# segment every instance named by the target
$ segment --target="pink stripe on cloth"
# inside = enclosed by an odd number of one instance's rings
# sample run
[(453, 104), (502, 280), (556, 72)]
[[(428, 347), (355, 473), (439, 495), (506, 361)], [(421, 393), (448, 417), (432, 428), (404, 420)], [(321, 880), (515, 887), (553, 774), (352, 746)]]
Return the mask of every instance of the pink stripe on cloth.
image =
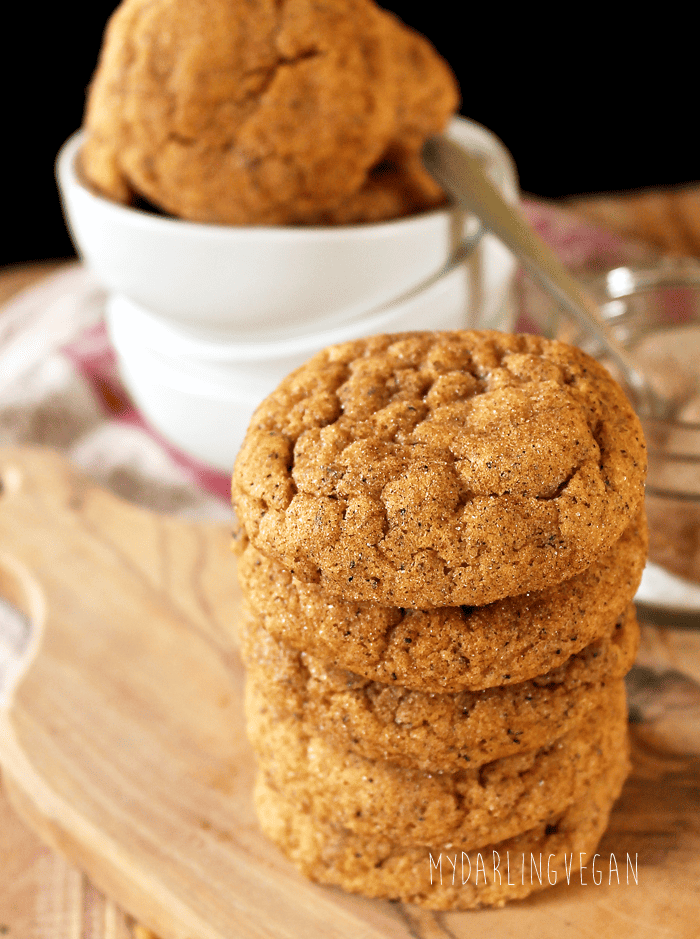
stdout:
[(584, 220), (556, 204), (538, 200), (524, 198), (521, 204), (523, 214), (532, 227), (557, 254), (564, 265), (573, 273), (591, 276), (604, 273), (608, 269), (629, 264), (641, 263), (653, 256), (647, 246), (625, 240), (619, 236)]
[(185, 471), (195, 485), (227, 502), (230, 498), (230, 475), (222, 473), (200, 462), (186, 454), (166, 440), (147, 422), (131, 400), (119, 377), (116, 355), (109, 339), (105, 324), (102, 322), (88, 328), (75, 339), (63, 347), (61, 351), (69, 358), (77, 372), (87, 381), (103, 409), (108, 420), (143, 429), (165, 450), (173, 461)]
[(128, 419), (137, 412), (119, 378), (116, 355), (110, 342), (104, 322), (100, 322), (90, 327), (61, 349), (73, 364), (77, 371), (87, 380), (103, 409), (107, 418), (111, 420)]

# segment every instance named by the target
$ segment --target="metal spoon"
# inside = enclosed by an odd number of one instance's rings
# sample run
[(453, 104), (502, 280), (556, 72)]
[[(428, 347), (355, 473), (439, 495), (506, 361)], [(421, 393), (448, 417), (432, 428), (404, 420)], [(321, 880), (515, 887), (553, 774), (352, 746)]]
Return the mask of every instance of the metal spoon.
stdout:
[(498, 237), (545, 290), (571, 314), (575, 321), (600, 343), (621, 371), (635, 399), (639, 410), (651, 416), (668, 417), (672, 409), (670, 402), (662, 398), (636, 366), (626, 350), (611, 333), (601, 316), (597, 303), (565, 269), (556, 255), (537, 235), (513, 206), (509, 204), (485, 172), (479, 160), (447, 137), (439, 136), (427, 140), (422, 154), (425, 167), (451, 197), (478, 217), (486, 229)]

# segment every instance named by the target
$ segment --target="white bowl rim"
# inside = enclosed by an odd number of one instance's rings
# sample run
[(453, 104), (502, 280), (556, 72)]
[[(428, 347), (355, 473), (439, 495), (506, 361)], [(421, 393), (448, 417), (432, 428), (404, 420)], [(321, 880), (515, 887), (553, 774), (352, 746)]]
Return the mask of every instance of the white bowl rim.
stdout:
[[(331, 241), (365, 239), (369, 236), (378, 239), (393, 236), (397, 228), (404, 230), (423, 227), (432, 223), (443, 224), (454, 209), (448, 206), (383, 222), (371, 222), (348, 225), (267, 225), (239, 226), (198, 222), (162, 215), (114, 202), (98, 193), (83, 182), (76, 168), (76, 159), (86, 132), (81, 128), (73, 133), (62, 146), (56, 158), (56, 175), (59, 186), (64, 191), (73, 186), (102, 211), (111, 215), (116, 220), (141, 228), (146, 231), (181, 232), (189, 237), (230, 241), (244, 240), (248, 243), (253, 235), (267, 241), (288, 240), (291, 234), (296, 240), (312, 242), (318, 240)], [(470, 129), (492, 147), (500, 141), (481, 124), (459, 116), (459, 124)]]

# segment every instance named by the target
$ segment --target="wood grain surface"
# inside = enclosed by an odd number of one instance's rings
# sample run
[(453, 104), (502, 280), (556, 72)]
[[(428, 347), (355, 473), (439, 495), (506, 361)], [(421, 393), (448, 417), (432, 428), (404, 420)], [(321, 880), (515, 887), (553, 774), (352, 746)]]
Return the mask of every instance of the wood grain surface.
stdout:
[[(562, 920), (562, 934), (587, 935), (596, 931), (605, 935), (676, 935), (677, 916), (683, 920), (685, 907), (676, 905), (676, 892), (700, 891), (695, 860), (685, 870), (677, 844), (697, 830), (698, 744), (700, 725), (697, 684), (660, 680), (653, 694), (641, 688), (643, 721), (633, 728), (635, 772), (614, 814), (606, 843), (616, 838), (624, 849), (628, 832), (645, 829), (645, 863), (652, 872), (659, 868), (677, 871), (677, 882), (663, 909), (649, 916), (644, 904), (636, 905), (641, 895), (653, 894), (645, 874), (638, 890), (631, 891), (627, 923), (603, 919), (581, 904), (573, 916), (567, 907), (546, 898), (521, 903), (500, 912), (496, 921), (490, 913), (476, 914), (468, 921), (483, 931), (505, 937), (531, 935), (531, 927), (539, 929), (538, 911), (546, 903), (555, 925)], [(94, 887), (89, 878), (60, 853), (52, 850), (16, 815), (0, 785), (0, 934), (55, 939), (147, 939), (151, 934), (116, 903)], [(700, 185), (688, 187), (581, 197), (558, 203), (583, 218), (622, 236), (647, 243), (662, 253), (700, 257)], [(682, 629), (660, 629), (646, 625), (639, 660), (654, 675), (677, 675), (689, 670), (700, 681), (697, 633)], [(403, 908), (397, 918), (408, 934), (435, 937), (466, 935), (464, 920), (459, 914), (441, 916)], [(41, 261), (0, 269), (0, 305), (56, 270), (67, 262)], [(684, 935), (700, 935), (686, 922)]]
[[(259, 832), (251, 805), (253, 759), (244, 735), (241, 697), (243, 673), (235, 648), (234, 628), (239, 609), (227, 526), (182, 522), (141, 510), (112, 496), (81, 476), (55, 453), (20, 449), (0, 451), (1, 592), (29, 617), (38, 636), (28, 652), (26, 669), (6, 697), (0, 724), (0, 754), (10, 799), (21, 816), (50, 845), (68, 857), (118, 906), (166, 939), (282, 937), (471, 937), (536, 935), (543, 939), (581, 936), (581, 923), (604, 938), (633, 933), (640, 937), (697, 937), (697, 902), (700, 879), (700, 705), (691, 698), (697, 686), (683, 675), (700, 673), (700, 634), (690, 631), (681, 644), (650, 627), (645, 630), (644, 656), (655, 668), (663, 648), (663, 669), (675, 669), (670, 708), (680, 692), (688, 722), (680, 740), (657, 695), (635, 732), (635, 766), (599, 852), (605, 864), (603, 883), (594, 885), (590, 866), (584, 875), (587, 884), (563, 884), (499, 911), (437, 915), (399, 904), (371, 901), (316, 886), (303, 879)], [(608, 885), (609, 854), (637, 859), (638, 882)]]

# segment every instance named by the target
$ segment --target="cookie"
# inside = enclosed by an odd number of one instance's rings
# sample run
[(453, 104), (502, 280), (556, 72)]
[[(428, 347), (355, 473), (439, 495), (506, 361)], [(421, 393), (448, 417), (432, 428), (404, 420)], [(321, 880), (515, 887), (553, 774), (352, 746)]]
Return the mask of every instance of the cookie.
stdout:
[(320, 883), (337, 886), (369, 897), (399, 900), (435, 910), (463, 910), (489, 906), (501, 907), (508, 901), (523, 897), (553, 883), (566, 884), (566, 874), (578, 871), (581, 864), (590, 864), (629, 769), (628, 748), (625, 742), (617, 758), (591, 785), (584, 798), (511, 839), (465, 851), (453, 839), (430, 846), (404, 846), (393, 843), (389, 834), (377, 839), (365, 839), (343, 827), (314, 819), (307, 810), (292, 803), (261, 776), (256, 783), (255, 803), (262, 830), (308, 878)]
[(456, 607), (424, 611), (337, 600), (326, 595), (318, 584), (307, 584), (248, 544), (239, 557), (238, 574), (245, 597), (259, 623), (277, 640), (367, 678), (425, 692), (453, 692), (519, 683), (546, 672), (610, 631), (633, 598), (641, 579), (647, 547), (646, 521), (642, 511), (605, 556), (578, 575), (553, 588), (495, 602), (484, 608)]
[(482, 606), (503, 598), (552, 587), (584, 570), (607, 553), (642, 507), (646, 452), (639, 422), (623, 392), (601, 365), (578, 349), (537, 336), (453, 330), (377, 336), (327, 348), (287, 378), (256, 410), (234, 468), (232, 494), (238, 516), (254, 546), (305, 582), (318, 583), (328, 595), (411, 609), (465, 605)]
[(368, 185), (372, 174), (386, 160), (398, 166), (417, 154), (426, 138), (442, 130), (459, 105), (458, 87), (450, 69), (427, 40), (369, 0), (249, 0), (245, 4), (204, 0), (123, 0), (108, 24), (98, 65), (88, 92), (80, 163), (83, 176), (95, 189), (115, 201), (128, 202), (139, 196), (165, 212), (192, 221), (239, 225), (315, 223), (322, 213), (332, 213)]
[(417, 155), (410, 157), (402, 157), (400, 162), (386, 159), (372, 169), (361, 189), (332, 209), (321, 212), (308, 222), (319, 225), (346, 225), (379, 222), (408, 216), (443, 207), (448, 203), (446, 195), (425, 170), (421, 158)]
[(370, 760), (333, 748), (319, 734), (310, 733), (300, 720), (282, 718), (266, 705), (264, 694), (253, 681), (246, 684), (247, 732), (257, 756), (261, 776), (297, 807), (306, 809), (318, 823), (341, 826), (361, 836), (371, 838), (385, 837), (389, 832), (395, 845), (430, 844), (453, 840), (467, 849), (493, 841), (499, 841), (529, 829), (583, 796), (590, 783), (615, 759), (623, 746), (627, 728), (624, 682), (609, 682), (599, 702), (575, 729), (545, 747), (453, 773), (428, 773), (382, 761)]
[(270, 713), (283, 719), (298, 718), (309, 735), (317, 734), (338, 750), (351, 752), (370, 760), (383, 760), (429, 772), (452, 772), (544, 746), (576, 728), (589, 712), (601, 707), (609, 695), (605, 684), (622, 678), (632, 666), (640, 639), (634, 608), (631, 604), (608, 636), (594, 642), (555, 669), (527, 682), (476, 692), (432, 694), (374, 682), (314, 657), (288, 648), (273, 639), (251, 616), (241, 629), (241, 648), (249, 682), (255, 685), (257, 700), (263, 700)]

